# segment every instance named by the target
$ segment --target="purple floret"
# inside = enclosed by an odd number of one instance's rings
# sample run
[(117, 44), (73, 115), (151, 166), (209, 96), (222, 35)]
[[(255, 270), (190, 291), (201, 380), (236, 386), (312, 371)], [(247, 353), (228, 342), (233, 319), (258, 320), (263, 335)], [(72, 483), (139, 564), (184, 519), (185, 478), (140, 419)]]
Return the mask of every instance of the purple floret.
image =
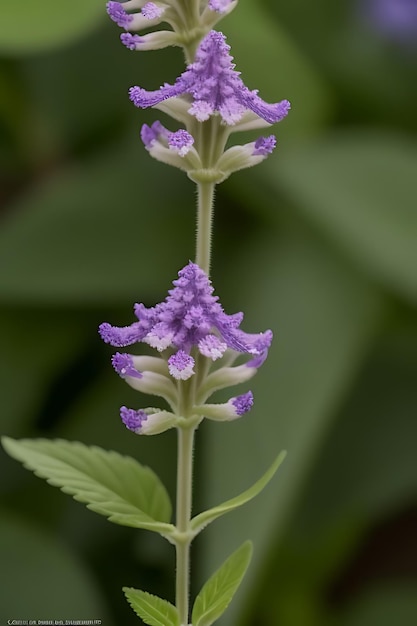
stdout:
[(130, 23), (133, 19), (134, 16), (127, 14), (121, 2), (111, 1), (106, 4), (106, 9), (109, 16), (119, 27), (123, 28), (128, 29)]
[(274, 135), (270, 135), (269, 137), (261, 137), (256, 140), (253, 153), (254, 156), (260, 155), (265, 156), (272, 153), (276, 146), (276, 139)]
[(252, 408), (253, 404), (253, 395), (251, 391), (250, 391), (237, 397), (232, 399), (231, 402), (234, 407), (237, 416), (240, 416), (248, 412)]
[(124, 406), (122, 406), (120, 410), (120, 416), (125, 426), (130, 430), (138, 434), (139, 434), (143, 423), (145, 421), (148, 419), (148, 415), (142, 410), (138, 410), (130, 409)]
[(136, 378), (142, 378), (143, 376), (134, 366), (132, 357), (130, 354), (117, 352), (113, 355), (112, 360), (112, 364), (116, 372), (123, 378), (130, 376)]
[(127, 33), (123, 33), (120, 35), (120, 39), (123, 45), (124, 45), (130, 50), (136, 50), (137, 46), (141, 43), (142, 37), (136, 34)]

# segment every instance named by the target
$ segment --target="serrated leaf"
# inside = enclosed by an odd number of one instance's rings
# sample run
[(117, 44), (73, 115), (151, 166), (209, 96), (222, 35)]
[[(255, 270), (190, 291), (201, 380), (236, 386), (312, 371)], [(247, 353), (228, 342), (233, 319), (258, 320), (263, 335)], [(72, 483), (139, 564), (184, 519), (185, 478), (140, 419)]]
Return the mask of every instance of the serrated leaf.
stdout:
[(128, 601), (134, 611), (144, 622), (150, 626), (179, 626), (180, 622), (177, 609), (169, 602), (158, 597), (137, 589), (124, 587), (123, 590)]
[(250, 541), (247, 541), (226, 560), (223, 564), (205, 584), (195, 600), (192, 613), (192, 622), (194, 626), (209, 626), (215, 622), (224, 612), (230, 603), (242, 580), (249, 565), (252, 553), (252, 545)]
[(194, 517), (191, 523), (191, 527), (194, 532), (198, 533), (206, 526), (217, 518), (248, 502), (261, 492), (272, 478), (285, 458), (287, 451), (282, 451), (268, 470), (253, 486), (239, 495), (215, 507), (205, 511)]
[(90, 447), (78, 442), (40, 439), (36, 440), (23, 439), (18, 441), (4, 436), (1, 441), (7, 453), (50, 484), (73, 496), (77, 500), (87, 504), (88, 508), (107, 517), (111, 521), (119, 524), (138, 527), (169, 535), (174, 528), (169, 522), (171, 515), (171, 504), (168, 494), (157, 476), (150, 468), (143, 466), (131, 457), (123, 456), (113, 451), (107, 451), (94, 446)]

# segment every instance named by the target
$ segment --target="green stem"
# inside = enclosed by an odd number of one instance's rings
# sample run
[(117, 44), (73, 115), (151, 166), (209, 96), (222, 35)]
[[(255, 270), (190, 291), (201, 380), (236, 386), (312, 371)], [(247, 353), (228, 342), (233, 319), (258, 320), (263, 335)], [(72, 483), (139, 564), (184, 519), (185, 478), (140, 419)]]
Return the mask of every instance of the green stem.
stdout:
[(190, 552), (191, 538), (188, 536), (190, 524), (192, 507), (192, 484), (193, 464), (194, 428), (178, 428), (178, 454), (177, 477), (177, 530), (184, 535), (176, 541), (176, 604), (179, 614), (181, 625), (188, 626), (189, 602), (190, 558)]
[(215, 184), (211, 183), (198, 183), (197, 187), (198, 191), (197, 235), (196, 236), (196, 264), (207, 274), (209, 274), (211, 258), (211, 236), (213, 213), (214, 190)]

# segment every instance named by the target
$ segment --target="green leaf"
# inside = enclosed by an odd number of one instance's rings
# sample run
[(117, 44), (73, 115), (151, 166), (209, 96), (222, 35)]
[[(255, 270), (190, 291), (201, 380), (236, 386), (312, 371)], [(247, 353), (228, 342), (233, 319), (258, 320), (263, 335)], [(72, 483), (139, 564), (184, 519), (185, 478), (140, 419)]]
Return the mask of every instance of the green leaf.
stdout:
[(123, 590), (130, 605), (137, 615), (147, 624), (151, 626), (179, 626), (180, 622), (177, 609), (169, 602), (158, 597), (137, 589), (124, 587)]
[(90, 447), (78, 442), (54, 441), (42, 439), (34, 440), (25, 439), (18, 441), (3, 436), (3, 446), (10, 456), (22, 462), (25, 467), (32, 470), (38, 476), (47, 480), (49, 484), (59, 487), (79, 501), (86, 503), (88, 508), (107, 517), (110, 521), (120, 524), (142, 528), (169, 535), (173, 528), (169, 522), (171, 515), (171, 506), (168, 494), (159, 479), (150, 468), (142, 466), (135, 460), (112, 451), (108, 452), (94, 446)]
[(195, 600), (192, 613), (192, 622), (194, 626), (209, 626), (215, 622), (224, 612), (230, 603), (242, 580), (249, 565), (252, 554), (252, 543), (248, 540), (226, 560), (223, 564), (205, 584)]
[(260, 493), (272, 478), (285, 458), (287, 451), (282, 451), (268, 470), (253, 486), (239, 495), (215, 507), (205, 511), (194, 517), (191, 523), (192, 530), (197, 533), (210, 523), (219, 517), (243, 505)]
[(19, 0), (19, 2), (3, 2), (0, 24), (0, 51), (16, 54), (29, 53), (62, 46), (87, 33), (100, 23), (100, 18), (104, 17), (104, 3), (100, 0), (71, 0), (71, 2), (57, 2), (53, 0), (42, 0), (42, 2), (33, 2), (33, 0)]

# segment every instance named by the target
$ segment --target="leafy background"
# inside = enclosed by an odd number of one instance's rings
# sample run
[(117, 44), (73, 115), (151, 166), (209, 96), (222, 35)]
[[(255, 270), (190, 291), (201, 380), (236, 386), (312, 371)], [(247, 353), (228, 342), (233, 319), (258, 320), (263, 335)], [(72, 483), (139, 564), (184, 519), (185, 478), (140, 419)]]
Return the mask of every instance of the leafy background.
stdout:
[[(222, 24), (245, 82), (270, 102), (287, 97), (294, 105), (289, 118), (278, 127), (278, 152), (256, 169), (236, 175), (218, 188), (212, 278), (227, 312), (245, 310), (247, 331), (274, 328), (275, 340), (269, 359), (252, 385), (257, 404), (250, 416), (230, 425), (203, 424), (199, 432), (196, 455), (195, 511), (225, 500), (254, 483), (282, 447), (290, 452), (280, 473), (257, 500), (212, 525), (194, 544), (193, 594), (228, 555), (249, 536), (255, 543), (255, 556), (243, 587), (220, 623), (244, 626), (408, 626), (417, 623), (417, 408), (417, 121), (417, 48), (382, 34), (364, 16), (359, 2), (244, 0)], [(125, 90), (134, 83), (151, 89), (173, 79), (183, 68), (180, 52), (174, 49), (143, 54), (131, 54), (119, 44), (117, 28), (106, 19), (103, 2), (96, 0), (66, 2), (21, 0), (4, 4), (0, 10), (0, 53), (1, 212), (0, 247), (2, 433), (15, 437), (64, 437), (133, 455), (157, 471), (173, 495), (176, 439), (171, 432), (156, 438), (137, 439), (119, 425), (118, 406), (145, 406), (147, 401), (124, 385), (111, 371), (108, 348), (99, 341), (95, 329), (102, 320), (123, 324), (131, 323), (131, 304), (139, 299), (149, 306), (160, 300), (180, 267), (194, 254), (194, 188), (183, 175), (151, 160), (138, 139), (140, 124), (157, 118), (155, 111), (139, 112), (129, 105)], [(172, 548), (154, 534), (115, 526), (31, 475), (1, 452), (0, 619), (101, 619), (104, 626), (138, 623), (121, 592), (122, 585), (142, 588), (172, 600)]]

